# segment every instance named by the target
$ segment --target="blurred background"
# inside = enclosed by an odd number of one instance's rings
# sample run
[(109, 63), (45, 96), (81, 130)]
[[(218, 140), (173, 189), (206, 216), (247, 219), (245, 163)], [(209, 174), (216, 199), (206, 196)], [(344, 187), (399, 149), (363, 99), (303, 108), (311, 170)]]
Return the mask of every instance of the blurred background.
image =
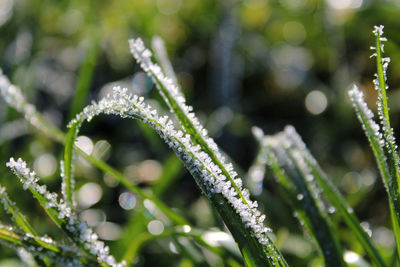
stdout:
[[(394, 246), (385, 192), (370, 149), (350, 104), (347, 92), (355, 83), (365, 92), (369, 106), (375, 111), (376, 94), (372, 82), (375, 66), (369, 47), (374, 44), (373, 25), (385, 25), (385, 35), (388, 39), (384, 54), (392, 59), (388, 72), (388, 77), (392, 123), (395, 133), (399, 132), (400, 70), (399, 28), (400, 4), (396, 1), (354, 0), (248, 0), (238, 1), (184, 0), (56, 1), (0, 0), (0, 66), (13, 83), (21, 87), (27, 97), (47, 119), (64, 131), (69, 120), (87, 104), (102, 97), (116, 84), (146, 97), (154, 106), (165, 109), (150, 79), (141, 71), (129, 53), (128, 38), (142, 37), (147, 46), (151, 46), (152, 37), (158, 36), (163, 39), (179, 82), (188, 100), (217, 142), (236, 164), (243, 178), (256, 157), (258, 146), (251, 133), (251, 126), (259, 126), (267, 134), (274, 134), (290, 123), (295, 127), (325, 171), (346, 197), (379, 246), (389, 258)], [(205, 229), (223, 226), (179, 161), (149, 129), (139, 123), (108, 116), (103, 116), (84, 126), (78, 139), (79, 146), (123, 172), (134, 183), (159, 195), (169, 206), (177, 209), (195, 226)], [(149, 203), (145, 203), (107, 176), (77, 157), (75, 171), (80, 215), (110, 246), (117, 259), (123, 255), (125, 247), (145, 229), (155, 234), (164, 229), (163, 220)], [(29, 217), (39, 233), (59, 236), (58, 230), (47, 220), (40, 209), (22, 189), (4, 165), (11, 156), (24, 158), (52, 190), (60, 190), (59, 163), (64, 148), (29, 126), (20, 115), (0, 100), (0, 183), (7, 186), (9, 194)], [(277, 191), (278, 185), (268, 172), (253, 192), (267, 215), (267, 222), (273, 229), (282, 251), (293, 266), (307, 266), (316, 262), (317, 251), (309, 239), (303, 237), (301, 227)], [(134, 263), (138, 266), (193, 266), (167, 238), (142, 244)], [(344, 227), (339, 233), (347, 248), (356, 252), (363, 252), (355, 239)], [(0, 265), (13, 264), (17, 259), (13, 251), (3, 246), (0, 250)], [(214, 265), (203, 260), (203, 254), (194, 265)], [(1, 221), (8, 222), (7, 216), (1, 211)], [(343, 224), (332, 214), (340, 229)]]

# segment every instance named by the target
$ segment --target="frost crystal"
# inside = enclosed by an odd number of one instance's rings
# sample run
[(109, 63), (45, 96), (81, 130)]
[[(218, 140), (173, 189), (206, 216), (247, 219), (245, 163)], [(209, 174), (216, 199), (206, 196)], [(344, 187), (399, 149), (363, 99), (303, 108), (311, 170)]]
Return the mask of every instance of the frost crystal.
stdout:
[[(75, 119), (69, 123), (69, 127), (76, 125), (77, 132), (84, 120), (90, 121), (93, 117), (102, 113), (118, 115), (124, 118), (138, 119), (146, 123), (155, 130), (166, 143), (174, 150), (177, 155), (185, 164), (194, 177), (200, 177), (202, 185), (205, 187), (206, 193), (210, 198), (213, 193), (221, 193), (240, 216), (247, 227), (251, 228), (254, 234), (262, 244), (268, 244), (269, 240), (265, 233), (272, 231), (263, 225), (263, 221), (265, 217), (257, 210), (257, 202), (252, 202), (247, 191), (240, 191), (247, 202), (246, 205), (232, 186), (231, 182), (223, 175), (219, 166), (215, 164), (208, 154), (201, 150), (200, 146), (193, 143), (189, 134), (185, 134), (182, 130), (176, 130), (172, 121), (166, 116), (159, 117), (157, 112), (148, 105), (144, 103), (144, 99), (135, 95), (128, 94), (126, 88), (115, 87), (113, 95), (108, 95), (103, 99), (98, 102), (84, 108), (83, 112), (77, 115)], [(233, 177), (237, 177), (231, 164), (227, 164), (226, 167)], [(140, 41), (136, 41), (137, 51), (144, 51)], [(241, 183), (240, 179), (235, 179), (236, 186), (241, 189)]]

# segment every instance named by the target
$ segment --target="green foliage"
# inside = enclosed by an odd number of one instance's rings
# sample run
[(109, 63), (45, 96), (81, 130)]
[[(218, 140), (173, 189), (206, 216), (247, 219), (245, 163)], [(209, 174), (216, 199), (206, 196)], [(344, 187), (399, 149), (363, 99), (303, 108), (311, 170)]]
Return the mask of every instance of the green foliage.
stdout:
[[(376, 39), (373, 49), (377, 60), (375, 85), (378, 95), (379, 125), (375, 122), (360, 90), (356, 87), (348, 93), (372, 149), (388, 198), (379, 193), (379, 184), (367, 183), (374, 175), (367, 152), (352, 156), (355, 149), (343, 152), (345, 160), (331, 147), (349, 145), (342, 140), (345, 129), (352, 130), (349, 107), (342, 94), (352, 76), (339, 71), (347, 70), (354, 75), (354, 64), (339, 60), (344, 50), (333, 25), (347, 22), (344, 35), (350, 40), (349, 51), (366, 45), (366, 35), (357, 24), (358, 14), (392, 14), (389, 10), (361, 2), (364, 11), (355, 7), (346, 9), (328, 0), (324, 7), (313, 2), (294, 4), (284, 1), (276, 3), (255, 0), (230, 2), (219, 5), (212, 1), (136, 1), (134, 10), (126, 1), (104, 3), (90, 2), (52, 3), (44, 0), (40, 11), (29, 4), (19, 6), (15, 19), (25, 20), (24, 16), (39, 17), (32, 25), (41, 24), (37, 31), (22, 30), (15, 39), (15, 61), (0, 58), (5, 71), (22, 90), (11, 84), (6, 76), (0, 73), (0, 91), (10, 108), (1, 105), (0, 150), (2, 159), (18, 156), (28, 159), (29, 163), (11, 158), (7, 165), (31, 194), (20, 194), (3, 162), (0, 192), (0, 200), (5, 212), (0, 214), (0, 240), (8, 249), (0, 250), (0, 259), (18, 256), (22, 262), (32, 260), (41, 266), (119, 266), (124, 264), (136, 266), (366, 266), (398, 266), (400, 249), (399, 157), (392, 127), (398, 124), (390, 122), (387, 89), (387, 66), (390, 60), (383, 57), (383, 26), (374, 28)], [(53, 57), (41, 59), (40, 47), (32, 46), (32, 55), (26, 56), (17, 46), (30, 38), (44, 40), (42, 44), (52, 54), (53, 45), (81, 42), (77, 49), (54, 52), (65, 64), (67, 80), (57, 70), (54, 78), (49, 77)], [(246, 142), (234, 141), (247, 135), (251, 125), (257, 124), (271, 132), (280, 129), (289, 116), (310, 146), (310, 151), (292, 125), (273, 136), (254, 128), (260, 151), (246, 178), (240, 180), (254, 147)], [(151, 40), (153, 52), (146, 48), (140, 38), (130, 40), (131, 51), (141, 69), (132, 78), (119, 80), (118, 84), (129, 89), (111, 88), (114, 84), (105, 84), (99, 91), (93, 90), (100, 84), (130, 75), (126, 39), (131, 37), (133, 29), (148, 38), (159, 33), (166, 41), (157, 36)], [(305, 109), (314, 117), (324, 112), (324, 117), (303, 118), (303, 111), (293, 116), (288, 106), (297, 112), (299, 100), (305, 98)], [(14, 42), (11, 27), (3, 27), (0, 13), (0, 33), (5, 36), (0, 45)], [(222, 106), (207, 118), (206, 113), (196, 112), (186, 102), (202, 107)], [(265, 68), (270, 72), (260, 74), (269, 87), (262, 94), (250, 88), (258, 87), (259, 75)], [(46, 164), (53, 159), (55, 168), (49, 175), (39, 170), (40, 158)], [(357, 184), (343, 185), (345, 174), (351, 169), (354, 177), (362, 175)], [(197, 100), (200, 87), (207, 87), (210, 97), (205, 104)], [(388, 208), (368, 209), (370, 195), (381, 206), (388, 200)], [(96, 118), (101, 114), (110, 114), (139, 121), (135, 124), (107, 116)], [(243, 104), (237, 101), (239, 78), (243, 81)], [(394, 237), (396, 248), (391, 249), (390, 238), (382, 239), (379, 231)], [(72, 94), (56, 86), (64, 83), (76, 88)], [(203, 43), (215, 32), (210, 53)], [(387, 49), (396, 58), (398, 52), (393, 41)], [(103, 198), (88, 204), (92, 195), (99, 191)], [(326, 76), (333, 77), (327, 87), (337, 88), (329, 92), (324, 84)], [(202, 79), (205, 71), (214, 79), (208, 84)], [(47, 95), (54, 97), (53, 105), (45, 108)], [(30, 127), (15, 119), (20, 117), (14, 110), (23, 115)], [(340, 121), (340, 129), (327, 124), (328, 120)], [(130, 12), (136, 15), (117, 20), (118, 15)], [(86, 147), (79, 142), (85, 138), (93, 145)], [(392, 228), (388, 227), (386, 212), (390, 213)], [(30, 90), (40, 86), (42, 81), (46, 91)], [(100, 99), (83, 108), (97, 94)], [(72, 119), (67, 130), (59, 127)], [(356, 166), (350, 161), (359, 162), (362, 157), (365, 163)], [(361, 50), (354, 57), (367, 58)], [(320, 157), (321, 167), (310, 153)], [(32, 78), (45, 77), (34, 85)], [(239, 164), (234, 163), (223, 150), (229, 153)], [(8, 136), (7, 128), (18, 130)], [(169, 62), (166, 45), (174, 63)], [(204, 59), (209, 52), (212, 58), (210, 62)], [(368, 86), (363, 85), (369, 102)], [(55, 120), (55, 107), (61, 111)], [(27, 99), (37, 98), (33, 106)], [(29, 166), (38, 170), (38, 174), (31, 172)], [(311, 17), (327, 23), (315, 23)], [(92, 137), (79, 136), (80, 131)], [(330, 25), (328, 31), (320, 25)], [(184, 169), (194, 178), (194, 184)], [(218, 18), (222, 24), (215, 28)], [(89, 10), (103, 10), (96, 14)], [(98, 125), (106, 125), (106, 132)]]

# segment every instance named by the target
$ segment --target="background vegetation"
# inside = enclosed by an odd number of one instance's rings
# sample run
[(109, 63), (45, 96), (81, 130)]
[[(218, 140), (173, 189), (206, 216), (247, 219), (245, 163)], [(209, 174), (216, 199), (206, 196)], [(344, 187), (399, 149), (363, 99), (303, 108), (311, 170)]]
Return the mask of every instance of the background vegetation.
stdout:
[[(396, 34), (400, 24), (400, 5), (393, 1), (343, 0), (339, 1), (295, 0), (268, 1), (260, 0), (234, 1), (191, 0), (95, 1), (31, 1), (2, 0), (0, 4), (0, 66), (15, 84), (19, 85), (28, 97), (48, 119), (64, 130), (70, 118), (92, 100), (104, 96), (114, 82), (132, 89), (135, 93), (158, 99), (151, 80), (142, 72), (129, 53), (128, 38), (141, 36), (149, 46), (155, 34), (163, 38), (183, 91), (216, 141), (243, 171), (243, 178), (257, 153), (257, 144), (251, 134), (251, 127), (256, 124), (267, 134), (273, 134), (283, 129), (286, 124), (293, 124), (329, 177), (346, 197), (380, 249), (389, 257), (395, 249), (386, 195), (369, 146), (350, 104), (347, 92), (355, 81), (365, 93), (370, 107), (375, 107), (376, 93), (371, 82), (376, 64), (369, 58), (374, 40), (371, 30), (374, 25), (384, 24), (387, 41), (385, 51), (392, 59), (388, 72), (392, 128), (399, 129), (400, 94), (397, 89), (400, 81), (400, 35)], [(80, 134), (89, 137), (79, 139), (86, 148), (93, 146), (93, 153), (121, 171), (135, 183), (158, 193), (168, 206), (176, 208), (195, 226), (200, 228), (223, 227), (220, 220), (204, 199), (190, 176), (164, 143), (138, 123), (105, 116), (85, 126)], [(56, 236), (60, 234), (44, 217), (40, 207), (32, 202), (31, 196), (23, 191), (5, 164), (11, 156), (24, 158), (53, 191), (59, 190), (59, 161), (62, 157), (63, 147), (27, 125), (19, 115), (0, 100), (0, 182), (8, 188), (8, 192), (28, 216), (39, 233)], [(138, 237), (134, 230), (155, 220), (162, 220), (136, 196), (126, 195), (128, 206), (120, 197), (127, 190), (78, 158), (76, 170), (78, 202), (82, 217), (90, 222), (102, 238), (108, 240), (112, 252), (117, 258), (121, 257), (127, 244)], [(303, 230), (292, 213), (271, 174), (267, 173), (265, 181), (255, 186), (254, 192), (267, 215), (267, 222), (272, 228), (286, 259), (294, 266), (304, 266), (318, 260), (316, 247), (302, 234)], [(200, 253), (197, 263), (187, 259), (166, 238), (144, 244), (135, 260), (136, 266), (185, 266), (205, 264)], [(354, 236), (349, 235), (341, 220), (331, 213), (339, 236), (346, 249), (356, 252), (362, 251)], [(1, 265), (16, 259), (14, 252), (2, 246), (0, 252)], [(91, 203), (80, 200), (80, 195), (93, 196)], [(5, 222), (7, 217), (1, 209), (0, 218)]]

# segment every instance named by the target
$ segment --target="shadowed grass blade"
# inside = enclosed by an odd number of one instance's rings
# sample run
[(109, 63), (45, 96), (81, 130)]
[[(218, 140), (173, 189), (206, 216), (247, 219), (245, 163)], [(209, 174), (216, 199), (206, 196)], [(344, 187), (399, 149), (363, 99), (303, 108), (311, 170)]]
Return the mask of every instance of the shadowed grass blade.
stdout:
[(323, 192), (325, 196), (335, 208), (335, 209), (343, 218), (348, 226), (356, 236), (366, 253), (371, 259), (375, 266), (386, 266), (386, 265), (378, 251), (372, 242), (370, 237), (361, 226), (351, 207), (340, 193), (338, 189), (333, 185), (315, 159), (308, 150), (305, 144), (293, 127), (290, 126), (285, 129), (287, 136), (298, 150), (306, 163), (311, 170), (311, 172)]
[(343, 255), (341, 247), (330, 220), (324, 211), (322, 202), (319, 195), (319, 190), (316, 186), (313, 175), (302, 157), (300, 152), (294, 145), (288, 137), (286, 131), (271, 137), (265, 136), (262, 141), (263, 153), (267, 158), (267, 162), (279, 181), (285, 189), (286, 193), (299, 218), (311, 236), (319, 246), (321, 253), (324, 257), (326, 266), (346, 266), (343, 259)]

